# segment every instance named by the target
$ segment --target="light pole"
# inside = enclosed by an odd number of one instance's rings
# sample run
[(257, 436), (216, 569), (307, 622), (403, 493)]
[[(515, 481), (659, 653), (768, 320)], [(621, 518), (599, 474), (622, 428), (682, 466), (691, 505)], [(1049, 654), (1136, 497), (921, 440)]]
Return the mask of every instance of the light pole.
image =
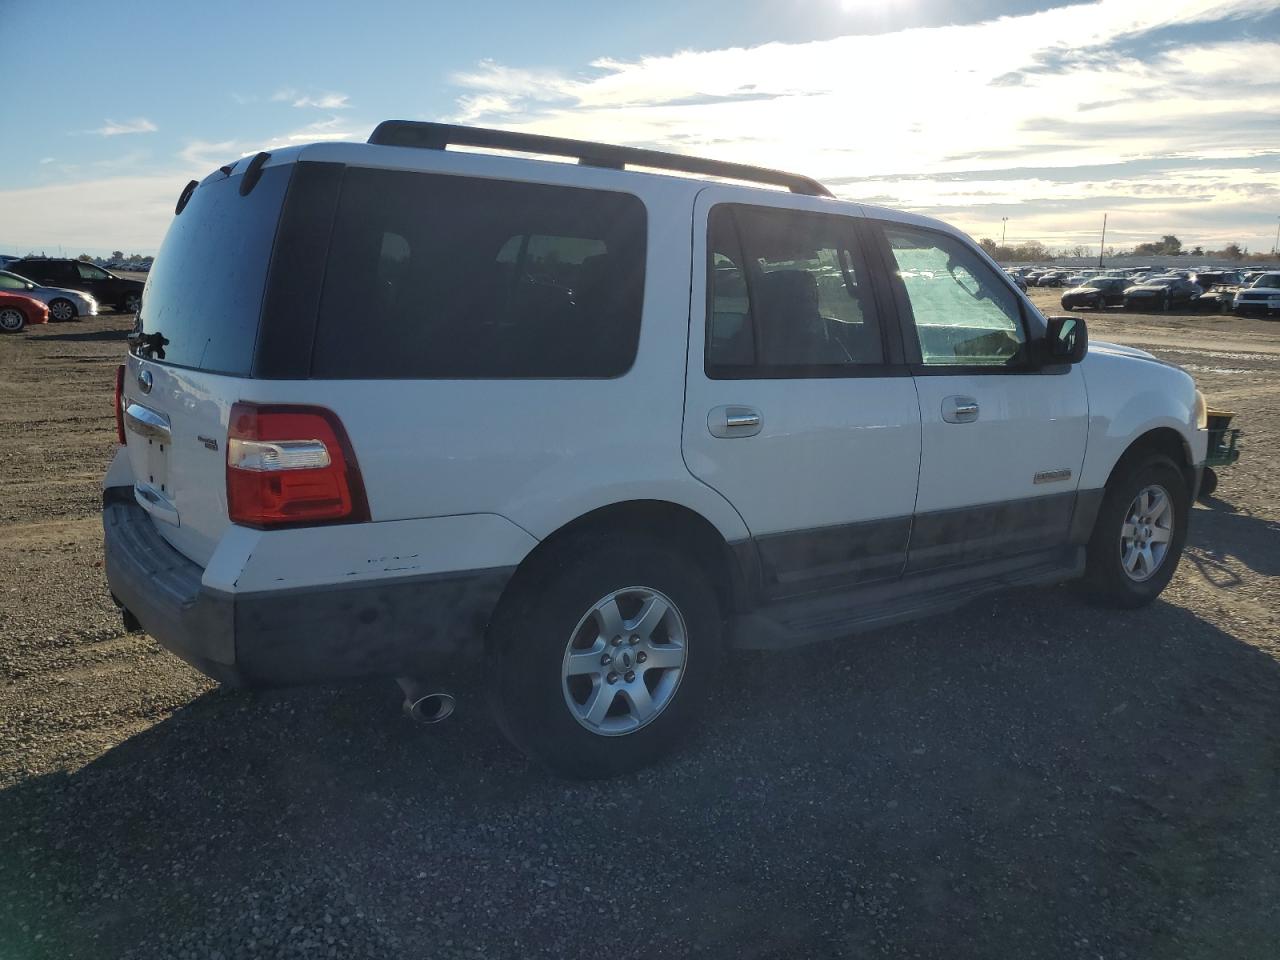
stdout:
[(1104, 219), (1102, 229), (1102, 233), (1100, 245), (1098, 267), (1103, 269), (1103, 258), (1105, 247), (1105, 237), (1107, 221), (1107, 214), (1104, 212)]
[(1280, 217), (1276, 217), (1278, 221), (1277, 226), (1276, 240), (1273, 246), (1273, 256), (1280, 255)]
[[(1006, 237), (1008, 217), (1004, 216), (1002, 219), (1002, 232), (1001, 247), (1005, 247), (1005, 241)], [(1278, 238), (1280, 238), (1280, 229), (1278, 229)]]

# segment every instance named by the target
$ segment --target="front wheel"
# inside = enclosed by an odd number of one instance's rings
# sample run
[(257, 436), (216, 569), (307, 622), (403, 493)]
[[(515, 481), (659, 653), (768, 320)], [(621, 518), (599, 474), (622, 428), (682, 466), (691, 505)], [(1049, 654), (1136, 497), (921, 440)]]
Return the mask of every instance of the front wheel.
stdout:
[(1153, 453), (1139, 456), (1122, 465), (1108, 485), (1088, 544), (1085, 583), (1089, 596), (1107, 606), (1133, 609), (1151, 603), (1164, 589), (1172, 577), (1184, 546), (1190, 506), (1189, 495), (1184, 475), (1167, 456)]
[(140, 307), (141, 295), (137, 293), (129, 293), (124, 298), (121, 305), (124, 313), (131, 314), (136, 314)]
[(504, 598), (490, 628), (487, 677), (489, 696), (498, 724), (517, 747), (559, 775), (584, 779), (607, 777), (632, 771), (654, 762), (688, 734), (718, 666), (721, 648), (721, 620), (716, 595), (705, 574), (685, 553), (632, 533), (614, 537), (581, 539), (562, 544)]
[(77, 312), (73, 304), (68, 300), (64, 298), (60, 298), (52, 301), (49, 305), (49, 310), (51, 319), (61, 322), (73, 320), (77, 316)]
[(0, 310), (0, 331), (7, 333), (16, 333), (22, 331), (26, 325), (26, 319), (23, 313), (15, 308), (9, 307)]

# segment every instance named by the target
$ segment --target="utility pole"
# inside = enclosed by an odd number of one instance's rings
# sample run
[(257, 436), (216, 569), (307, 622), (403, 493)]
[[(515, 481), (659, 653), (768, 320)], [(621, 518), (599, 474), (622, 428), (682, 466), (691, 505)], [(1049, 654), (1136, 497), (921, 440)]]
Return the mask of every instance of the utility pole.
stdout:
[(1280, 217), (1278, 217), (1276, 240), (1273, 246), (1273, 256), (1280, 255)]
[[(1001, 247), (1005, 247), (1008, 217), (1004, 216), (1002, 219), (1002, 232)], [(1278, 229), (1278, 238), (1280, 238), (1280, 229)]]
[(1104, 219), (1102, 229), (1102, 234), (1099, 254), (1098, 267), (1103, 269), (1103, 256), (1105, 248), (1105, 238), (1107, 222), (1107, 214), (1104, 212)]

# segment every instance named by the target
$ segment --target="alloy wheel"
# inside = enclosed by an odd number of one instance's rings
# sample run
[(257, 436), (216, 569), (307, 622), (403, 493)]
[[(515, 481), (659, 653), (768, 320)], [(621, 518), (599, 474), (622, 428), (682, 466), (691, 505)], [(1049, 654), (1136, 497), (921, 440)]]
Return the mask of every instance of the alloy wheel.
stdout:
[(1129, 505), (1121, 531), (1120, 544), (1121, 563), (1126, 574), (1136, 582), (1146, 581), (1162, 566), (1169, 551), (1174, 532), (1174, 513), (1172, 499), (1166, 489), (1158, 484), (1152, 484), (1143, 488)]
[(683, 617), (674, 603), (662, 593), (649, 587), (636, 586), (614, 591), (595, 603), (582, 617), (568, 640), (562, 664), (561, 677), (565, 702), (577, 722), (597, 735), (620, 736), (639, 730), (657, 718), (673, 701), (687, 662), (687, 631)]

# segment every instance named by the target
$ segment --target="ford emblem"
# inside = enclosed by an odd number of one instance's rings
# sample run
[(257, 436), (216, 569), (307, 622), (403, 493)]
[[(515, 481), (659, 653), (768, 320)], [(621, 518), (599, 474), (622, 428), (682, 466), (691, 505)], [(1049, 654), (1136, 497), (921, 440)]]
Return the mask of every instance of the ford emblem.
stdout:
[(137, 380), (138, 385), (143, 394), (149, 394), (153, 386), (153, 374), (148, 370), (144, 370), (139, 373)]

